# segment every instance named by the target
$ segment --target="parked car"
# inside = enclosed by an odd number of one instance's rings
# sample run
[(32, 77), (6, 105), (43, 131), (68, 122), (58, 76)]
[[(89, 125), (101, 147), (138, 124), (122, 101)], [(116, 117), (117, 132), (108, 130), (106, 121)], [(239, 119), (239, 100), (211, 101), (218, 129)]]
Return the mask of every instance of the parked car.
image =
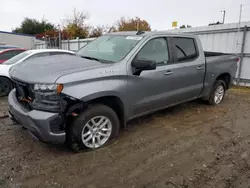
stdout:
[(12, 49), (0, 50), (0, 64), (17, 55), (25, 51), (26, 51), (26, 49), (18, 48), (14, 48)]
[(0, 50), (11, 49), (16, 48), (20, 48), (18, 46), (8, 45), (0, 45)]
[(15, 88), (9, 95), (9, 112), (12, 119), (23, 126), (42, 142), (51, 143), (67, 143), (71, 149), (78, 151), (82, 148), (95, 149), (110, 143), (126, 125), (126, 121), (181, 103), (200, 98), (212, 105), (217, 105), (221, 103), (226, 92), (230, 87), (235, 77), (238, 59), (235, 55), (223, 54), (216, 55), (211, 53), (204, 53), (198, 36), (183, 34), (173, 34), (165, 32), (118, 32), (107, 34), (98, 38), (78, 51), (75, 56), (61, 56), (40, 58), (21, 65), (16, 65), (10, 74), (15, 83)]
[[(31, 50), (20, 53), (19, 54), (4, 62), (0, 65), (0, 96), (5, 96), (9, 94), (9, 93), (13, 88), (13, 84), (10, 78), (9, 73), (10, 68), (17, 64), (24, 62), (28, 60), (32, 60), (36, 58), (41, 57), (55, 55), (69, 54), (71, 55), (75, 53), (70, 51), (65, 50), (51, 49), (41, 49), (39, 50)], [(30, 76), (28, 75), (27, 75), (25, 76)]]

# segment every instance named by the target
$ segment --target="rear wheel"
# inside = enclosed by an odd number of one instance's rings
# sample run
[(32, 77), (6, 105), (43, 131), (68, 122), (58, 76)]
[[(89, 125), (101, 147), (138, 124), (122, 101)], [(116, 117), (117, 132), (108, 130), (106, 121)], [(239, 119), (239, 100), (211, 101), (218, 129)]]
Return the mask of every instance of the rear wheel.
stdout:
[(217, 105), (221, 103), (223, 101), (225, 94), (226, 89), (225, 88), (225, 82), (221, 80), (217, 80), (214, 85), (210, 95), (210, 97), (208, 101), (209, 104), (212, 105)]
[(0, 78), (0, 97), (7, 96), (13, 88), (13, 86), (12, 82), (9, 78), (1, 77)]
[(74, 151), (78, 151), (83, 148), (93, 150), (104, 146), (111, 142), (114, 138), (118, 136), (119, 132), (119, 120), (116, 114), (112, 109), (107, 106), (99, 104), (101, 105), (95, 105), (91, 106), (87, 109), (81, 114), (79, 116), (73, 123), (69, 131), (70, 148)]

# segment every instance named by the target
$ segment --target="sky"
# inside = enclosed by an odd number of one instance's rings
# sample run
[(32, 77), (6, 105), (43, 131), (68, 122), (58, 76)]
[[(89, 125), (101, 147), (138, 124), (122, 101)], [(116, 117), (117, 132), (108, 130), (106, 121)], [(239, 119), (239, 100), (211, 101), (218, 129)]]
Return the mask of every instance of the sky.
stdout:
[(34, 18), (40, 20), (43, 18), (57, 25), (62, 23), (62, 20), (72, 14), (74, 9), (78, 11), (87, 13), (89, 17), (88, 23), (92, 25), (112, 25), (121, 17), (131, 18), (136, 16), (146, 20), (150, 23), (152, 30), (164, 30), (171, 29), (172, 21), (177, 21), (179, 26), (185, 24), (191, 25), (193, 27), (207, 25), (212, 22), (222, 21), (223, 15), (222, 10), (226, 10), (226, 16), (225, 23), (231, 23), (239, 21), (240, 4), (243, 4), (242, 17), (242, 21), (250, 21), (250, 0), (170, 0), (124, 0), (120, 1), (116, 0), (0, 0), (0, 31), (10, 31), (19, 26), (24, 17)]

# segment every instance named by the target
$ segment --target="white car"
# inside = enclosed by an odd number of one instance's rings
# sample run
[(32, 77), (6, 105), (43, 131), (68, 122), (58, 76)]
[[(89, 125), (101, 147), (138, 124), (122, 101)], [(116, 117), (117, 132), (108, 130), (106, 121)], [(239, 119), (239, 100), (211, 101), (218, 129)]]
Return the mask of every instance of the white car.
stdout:
[(27, 60), (31, 60), (32, 59), (41, 57), (45, 56), (56, 55), (64, 55), (62, 54), (72, 55), (76, 53), (71, 51), (66, 50), (54, 49), (38, 49), (36, 50), (29, 50), (19, 54), (1, 64), (0, 65), (0, 96), (5, 96), (13, 89), (13, 85), (11, 80), (10, 77), (9, 72), (10, 68), (19, 63), (21, 63)]

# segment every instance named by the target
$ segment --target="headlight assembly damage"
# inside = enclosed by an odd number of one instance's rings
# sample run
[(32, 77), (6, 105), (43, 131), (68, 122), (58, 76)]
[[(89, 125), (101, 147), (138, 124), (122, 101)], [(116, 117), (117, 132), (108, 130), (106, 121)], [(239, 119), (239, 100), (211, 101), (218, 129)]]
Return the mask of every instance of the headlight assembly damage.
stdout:
[(63, 102), (60, 95), (62, 90), (63, 90), (63, 85), (61, 84), (34, 84), (32, 90), (33, 90), (34, 100), (31, 104), (30, 102), (31, 107), (35, 109), (40, 110), (54, 112), (59, 112), (62, 110), (63, 104), (62, 105)]

